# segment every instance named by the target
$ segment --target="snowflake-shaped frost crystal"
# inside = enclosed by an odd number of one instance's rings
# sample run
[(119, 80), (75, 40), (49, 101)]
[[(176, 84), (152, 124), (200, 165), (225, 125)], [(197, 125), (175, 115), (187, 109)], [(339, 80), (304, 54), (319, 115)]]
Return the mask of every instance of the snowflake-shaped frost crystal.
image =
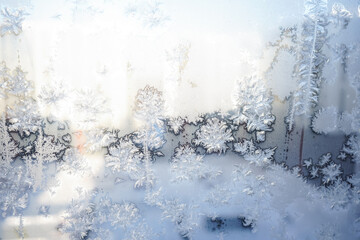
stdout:
[(225, 153), (228, 148), (226, 143), (234, 141), (234, 138), (231, 130), (228, 126), (225, 121), (222, 121), (215, 117), (207, 120), (206, 124), (201, 126), (195, 133), (196, 137), (194, 140), (194, 144), (197, 146), (202, 146), (206, 149), (207, 153), (211, 153), (216, 152), (220, 154)]
[(356, 135), (351, 135), (348, 139), (346, 143), (343, 147), (342, 151), (352, 156), (352, 160), (355, 162), (360, 162), (360, 141), (358, 136)]
[(169, 128), (169, 131), (175, 133), (173, 134), (177, 135), (184, 131), (184, 125), (186, 124), (186, 120), (179, 116), (180, 117), (173, 117), (169, 119), (167, 124)]
[(2, 23), (0, 26), (0, 36), (4, 36), (6, 34), (12, 34), (19, 35), (22, 31), (22, 23), (26, 14), (24, 10), (18, 9), (13, 9), (5, 8), (1, 10)]
[(9, 130), (19, 132), (20, 136), (28, 136), (32, 133), (34, 133), (40, 129), (41, 125), (41, 117), (38, 108), (37, 104), (34, 99), (30, 98), (25, 99), (27, 100), (20, 100), (16, 105), (12, 107), (8, 107), (9, 126)]
[(30, 81), (26, 79), (26, 72), (25, 72), (20, 68), (22, 67), (16, 67), (13, 71), (11, 76), (7, 82), (6, 83), (6, 87), (8, 92), (16, 96), (25, 96), (27, 95), (33, 90), (32, 85)]
[(323, 154), (319, 159), (318, 164), (320, 166), (324, 166), (330, 162), (331, 161), (331, 157), (332, 157), (331, 153), (325, 153), (327, 154)]
[(327, 166), (322, 169), (321, 170), (322, 175), (323, 173), (323, 177), (322, 179), (323, 183), (327, 184), (329, 183), (333, 183), (342, 172), (340, 169), (341, 166), (332, 162)]
[(151, 125), (155, 123), (158, 123), (160, 119), (162, 119), (163, 112), (164, 106), (164, 102), (163, 98), (162, 93), (155, 88), (147, 85), (144, 89), (140, 89), (138, 92), (136, 96), (135, 109), (135, 113), (136, 117), (145, 122)]
[(118, 143), (111, 145), (108, 149), (108, 154), (105, 158), (106, 162), (106, 167), (110, 168), (113, 173), (117, 173), (122, 172), (127, 174), (131, 180), (137, 181), (142, 178), (144, 174), (144, 170), (142, 164), (143, 155), (140, 151), (132, 142), (128, 137), (125, 137), (120, 139)]
[(272, 131), (271, 125), (275, 122), (275, 116), (271, 112), (272, 108), (271, 106), (273, 99), (267, 89), (263, 80), (259, 78), (255, 77), (249, 77), (244, 79), (243, 79), (237, 83), (237, 88), (234, 97), (235, 108), (234, 113), (231, 117), (235, 124), (239, 125), (242, 124), (246, 124), (246, 130), (250, 133), (256, 130), (256, 139), (258, 142), (265, 141), (265, 132)]
[(275, 153), (276, 147), (272, 148), (263, 149), (255, 146), (253, 140), (242, 139), (241, 141), (234, 144), (234, 151), (237, 152), (244, 157), (244, 159), (259, 166), (265, 166), (269, 164), (272, 160)]

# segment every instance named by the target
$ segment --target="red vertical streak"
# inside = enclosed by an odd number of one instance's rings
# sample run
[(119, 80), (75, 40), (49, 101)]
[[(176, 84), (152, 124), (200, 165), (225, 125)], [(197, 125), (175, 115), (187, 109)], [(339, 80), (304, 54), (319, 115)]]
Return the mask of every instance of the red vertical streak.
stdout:
[(302, 127), (301, 134), (300, 144), (299, 157), (299, 163), (300, 173), (302, 173), (302, 161), (303, 155), (302, 157), (303, 153), (303, 148), (304, 132), (304, 127)]

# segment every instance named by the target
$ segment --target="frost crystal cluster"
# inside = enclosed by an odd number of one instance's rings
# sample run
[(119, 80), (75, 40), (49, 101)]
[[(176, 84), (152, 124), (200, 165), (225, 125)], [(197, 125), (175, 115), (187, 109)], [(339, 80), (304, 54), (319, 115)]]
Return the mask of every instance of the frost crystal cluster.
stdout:
[(275, 122), (275, 116), (271, 113), (273, 98), (271, 97), (269, 92), (266, 88), (263, 80), (255, 76), (241, 79), (237, 84), (237, 88), (234, 97), (235, 108), (235, 112), (231, 118), (236, 125), (246, 124), (246, 130), (250, 133), (254, 131), (256, 132), (256, 140), (259, 142), (265, 141), (265, 133), (272, 131), (271, 125)]
[(228, 126), (225, 121), (223, 121), (218, 118), (214, 117), (207, 120), (205, 125), (202, 125), (195, 133), (196, 137), (194, 140), (194, 145), (201, 146), (205, 148), (207, 153), (211, 153), (216, 152), (220, 154), (225, 153), (228, 148), (229, 147), (225, 144), (234, 140), (231, 129)]
[(309, 239), (360, 239), (360, 32), (359, 1), (298, 0), (246, 1), (192, 1), (126, 0), (120, 1), (98, 0), (69, 0), (47, 1), (25, 0), (0, 0), (0, 239), (153, 240), (229, 239), (272, 240)]

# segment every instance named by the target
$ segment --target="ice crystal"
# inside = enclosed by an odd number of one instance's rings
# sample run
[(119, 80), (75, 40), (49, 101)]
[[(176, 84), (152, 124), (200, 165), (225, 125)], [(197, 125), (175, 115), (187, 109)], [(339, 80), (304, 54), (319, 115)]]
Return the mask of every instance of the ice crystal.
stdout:
[(315, 115), (312, 120), (312, 130), (317, 133), (320, 134), (327, 134), (336, 131), (338, 127), (337, 124), (338, 119), (338, 115), (337, 111), (335, 107), (331, 106), (332, 107), (322, 108), (314, 114)]
[(75, 148), (70, 148), (65, 151), (65, 153), (62, 158), (62, 161), (59, 163), (58, 168), (61, 171), (63, 171), (71, 175), (78, 175), (83, 176), (81, 175), (91, 174), (91, 169), (87, 161), (84, 156), (80, 154), (79, 150)]
[(194, 140), (194, 144), (197, 146), (203, 146), (206, 150), (207, 153), (211, 153), (216, 152), (220, 154), (225, 153), (228, 148), (227, 143), (234, 141), (234, 138), (231, 130), (224, 120), (223, 121), (215, 117), (214, 117), (207, 120), (205, 124), (200, 126), (200, 127), (195, 133), (196, 138)]
[(341, 160), (345, 160), (346, 158), (346, 153), (342, 151), (341, 151), (337, 157), (337, 158)]
[(136, 147), (128, 137), (123, 137), (116, 143), (109, 146), (108, 150), (108, 154), (105, 158), (106, 163), (105, 166), (111, 169), (112, 173), (123, 173), (127, 174), (129, 178), (135, 182), (135, 186), (142, 186), (141, 182), (143, 181), (144, 175), (144, 171), (142, 161), (144, 157), (143, 153), (141, 153), (140, 149)]
[(272, 108), (271, 106), (273, 99), (270, 95), (269, 90), (265, 87), (265, 83), (262, 79), (255, 76), (245, 78), (238, 82), (234, 97), (235, 108), (234, 113), (231, 117), (234, 123), (238, 125), (242, 124), (246, 124), (246, 130), (250, 133), (256, 130), (256, 140), (259, 142), (265, 141), (265, 132), (272, 131), (271, 125), (275, 122), (275, 116), (271, 112)]
[(309, 171), (310, 175), (311, 178), (315, 178), (319, 177), (319, 168), (315, 166), (312, 166)]
[(162, 210), (163, 210), (162, 214), (163, 218), (168, 219), (176, 225), (177, 230), (182, 237), (190, 239), (192, 238), (192, 235), (198, 226), (198, 218), (197, 214), (193, 211), (196, 206), (190, 204), (182, 203), (175, 199), (176, 200), (166, 200), (162, 206)]
[(33, 147), (34, 148), (33, 153), (24, 157), (28, 173), (30, 177), (33, 181), (33, 190), (36, 191), (43, 187), (44, 181), (45, 176), (43, 176), (43, 172), (46, 164), (53, 162), (59, 159), (58, 155), (65, 149), (65, 146), (58, 141), (55, 142), (53, 136), (47, 136), (43, 134), (42, 130), (40, 130), (36, 140)]
[(6, 98), (7, 96), (7, 90), (6, 83), (9, 79), (11, 76), (10, 69), (6, 66), (6, 62), (4, 61), (2, 61), (0, 65), (0, 97), (2, 98)]
[(155, 152), (158, 150), (166, 143), (165, 136), (164, 136), (166, 131), (165, 130), (164, 126), (162, 124), (160, 125), (155, 124), (146, 128), (144, 128), (134, 133), (133, 140), (136, 144), (143, 147), (144, 148), (145, 146), (149, 152), (159, 154), (161, 157), (161, 152)]
[(10, 169), (6, 167), (0, 166), (0, 208), (3, 217), (10, 215), (16, 215), (23, 211), (27, 207), (28, 199), (28, 191), (30, 187), (30, 183), (27, 178), (25, 169), (21, 166), (14, 166)]
[(346, 153), (347, 154), (351, 155), (353, 161), (356, 162), (360, 162), (360, 144), (359, 137), (356, 135), (351, 135), (343, 147), (342, 151)]
[[(62, 107), (66, 107), (62, 104), (68, 99), (69, 95), (68, 89), (64, 86), (63, 82), (58, 79), (54, 79), (54, 80), (48, 82), (42, 86), (40, 92), (37, 97), (38, 97), (39, 103), (42, 109), (46, 109), (50, 107), (54, 107), (57, 110)], [(56, 114), (58, 112), (51, 108), (51, 112)]]
[(354, 112), (350, 113), (346, 112), (343, 112), (339, 118), (338, 122), (339, 128), (341, 131), (347, 135), (349, 135), (354, 132), (355, 128), (353, 128), (352, 124), (356, 121), (355, 114)]
[(86, 239), (89, 233), (94, 229), (93, 226), (95, 215), (95, 206), (93, 203), (89, 203), (83, 200), (72, 200), (71, 204), (67, 209), (65, 213), (63, 222), (58, 229), (61, 233), (69, 233), (71, 239), (75, 240), (82, 239)]
[(203, 160), (203, 156), (196, 154), (195, 149), (190, 146), (190, 144), (186, 144), (180, 146), (175, 149), (175, 153), (171, 163), (171, 171), (175, 176), (173, 181), (179, 182), (189, 180), (203, 179), (210, 178), (214, 178), (222, 173), (221, 171), (215, 171), (205, 166)]
[(173, 134), (177, 135), (184, 131), (184, 127), (186, 123), (186, 119), (183, 119), (183, 118), (179, 116), (180, 117), (172, 117), (168, 120), (167, 124), (169, 128), (169, 131), (175, 133)]
[(232, 194), (229, 188), (228, 187), (224, 187), (218, 184), (219, 185), (215, 185), (214, 189), (210, 192), (205, 201), (216, 207), (219, 207), (223, 205), (229, 204), (229, 202), (232, 196)]
[(16, 105), (12, 107), (8, 107), (9, 127), (9, 131), (14, 131), (18, 132), (22, 136), (28, 136), (32, 133), (37, 132), (41, 127), (42, 120), (39, 112), (37, 104), (33, 98), (28, 98), (24, 100), (19, 100)]
[(137, 94), (135, 101), (135, 116), (139, 119), (145, 122), (150, 125), (157, 124), (159, 125), (163, 123), (158, 121), (163, 120), (164, 102), (162, 93), (155, 88), (147, 85), (144, 89), (140, 89)]
[(26, 72), (23, 71), (19, 65), (18, 67), (17, 67), (13, 70), (11, 75), (6, 83), (6, 86), (7, 92), (16, 96), (24, 96), (29, 95), (29, 93), (33, 90), (32, 85), (30, 81), (26, 79)]
[(1, 158), (0, 166), (3, 166), (10, 167), (10, 165), (15, 159), (15, 158), (21, 151), (18, 143), (14, 141), (14, 140), (9, 133), (6, 124), (5, 114), (3, 114), (1, 118), (0, 127), (0, 152)]
[(326, 56), (322, 53), (322, 49), (327, 40), (327, 33), (326, 26), (328, 25), (327, 12), (327, 1), (323, 0), (305, 0), (305, 9), (304, 22), (302, 26), (301, 43), (301, 48), (299, 52), (297, 67), (298, 87), (296, 91), (293, 94), (292, 102), (289, 111), (289, 113), (285, 120), (288, 125), (288, 131), (292, 130), (294, 126), (295, 116), (302, 116), (309, 117), (312, 107), (316, 106), (318, 102), (318, 97), (320, 89), (320, 84), (322, 77), (322, 73), (323, 67), (326, 61)]
[(194, 118), (189, 120), (189, 124), (191, 124), (197, 126), (200, 124), (204, 123), (205, 119), (205, 114), (199, 114)]
[(312, 158), (311, 158), (304, 160), (304, 166), (308, 169), (312, 166), (313, 162), (312, 163)]
[(353, 185), (354, 186), (356, 186), (358, 188), (360, 185), (360, 173), (356, 173), (352, 175), (347, 177), (346, 181)]
[(74, 113), (77, 117), (76, 122), (78, 128), (87, 130), (92, 128), (98, 123), (100, 114), (107, 114), (109, 111), (106, 98), (96, 91), (91, 89), (82, 89), (77, 91), (75, 97), (74, 102), (75, 100), (74, 107)]
[(4, 36), (6, 34), (10, 34), (19, 35), (22, 31), (22, 22), (23, 22), (25, 18), (24, 17), (26, 14), (24, 10), (20, 9), (13, 9), (5, 8), (1, 10), (1, 14), (2, 22), (0, 26), (0, 36)]
[(328, 153), (324, 154), (319, 158), (318, 165), (322, 167), (326, 165), (331, 161), (331, 157), (332, 157), (331, 153)]
[(139, 209), (132, 203), (126, 203), (120, 204), (116, 203), (111, 206), (109, 215), (108, 220), (113, 227), (118, 228), (118, 227), (122, 228), (126, 228), (130, 225), (135, 223), (139, 218), (140, 217), (139, 213)]
[(338, 164), (336, 164), (332, 162), (330, 164), (325, 167), (321, 169), (321, 173), (323, 174), (322, 182), (326, 184), (333, 183), (342, 172), (340, 169), (341, 166)]
[(347, 10), (343, 4), (337, 2), (333, 4), (331, 14), (334, 19), (336, 25), (340, 25), (342, 28), (346, 28), (347, 27), (349, 23), (351, 18), (352, 18), (352, 14)]
[(84, 134), (86, 138), (86, 142), (83, 146), (91, 153), (98, 151), (105, 147), (109, 146), (112, 143), (116, 141), (117, 133), (116, 131), (110, 131), (106, 129), (99, 129), (101, 130), (95, 129), (91, 129), (93, 130), (85, 131)]
[(255, 164), (259, 166), (265, 166), (269, 164), (272, 160), (275, 152), (276, 147), (272, 148), (263, 149), (259, 148), (254, 145), (253, 140), (242, 139), (241, 141), (234, 144), (234, 151), (237, 152), (244, 157), (245, 160)]
[(166, 132), (163, 120), (164, 102), (162, 93), (155, 88), (147, 85), (144, 89), (139, 90), (135, 98), (135, 116), (144, 123), (144, 127), (138, 131), (134, 133), (133, 141), (138, 145), (141, 146), (144, 154), (144, 167), (145, 173), (144, 177), (136, 182), (134, 186), (141, 186), (145, 185), (147, 191), (155, 184), (155, 177), (151, 166), (152, 154), (162, 156), (163, 154), (158, 150), (164, 145), (166, 141), (164, 137), (165, 132)]
[(351, 187), (347, 182), (343, 181), (339, 178), (336, 178), (331, 186), (322, 186), (321, 191), (322, 198), (329, 204), (330, 208), (341, 209), (342, 209), (351, 202)]

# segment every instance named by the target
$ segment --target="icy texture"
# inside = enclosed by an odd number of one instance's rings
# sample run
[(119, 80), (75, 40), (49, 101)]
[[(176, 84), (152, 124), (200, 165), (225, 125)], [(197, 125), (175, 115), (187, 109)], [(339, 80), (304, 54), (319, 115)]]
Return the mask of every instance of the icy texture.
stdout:
[(316, 111), (315, 115), (312, 120), (312, 130), (319, 134), (327, 134), (337, 130), (337, 121), (338, 115), (335, 107), (329, 107), (327, 108), (323, 108), (317, 112)]
[(54, 141), (54, 136), (44, 136), (42, 130), (40, 130), (36, 140), (33, 146), (30, 147), (34, 148), (29, 152), (33, 152), (24, 157), (25, 162), (28, 173), (33, 182), (33, 188), (34, 192), (43, 187), (45, 183), (45, 177), (43, 174), (44, 169), (47, 164), (58, 160), (58, 154), (64, 150), (66, 147), (57, 141)]
[(110, 168), (112, 172), (117, 173), (122, 172), (128, 175), (129, 179), (135, 181), (134, 186), (138, 187), (142, 186), (145, 179), (145, 174), (142, 162), (144, 155), (140, 151), (131, 141), (128, 137), (125, 137), (121, 139), (120, 138), (119, 142), (109, 146), (108, 152), (109, 152), (105, 159), (106, 163), (106, 167)]
[(234, 146), (234, 151), (239, 153), (240, 155), (244, 156), (244, 159), (259, 166), (265, 166), (269, 164), (273, 160), (273, 156), (275, 152), (276, 147), (274, 148), (262, 149), (255, 146), (252, 139), (248, 140), (246, 139), (242, 139), (239, 143), (235, 143)]
[(190, 1), (125, 0), (121, 1), (93, 0), (46, 1), (2, 0), (0, 8), (0, 110), (0, 239), (123, 239), (127, 240), (172, 239), (360, 239), (360, 205), (359, 143), (360, 115), (360, 57), (358, 4), (352, 1), (301, 0), (247, 1), (209, 1), (205, 3)]
[(11, 136), (8, 131), (8, 127), (6, 125), (6, 120), (4, 115), (3, 114), (1, 119), (0, 126), (0, 149), (1, 159), (0, 166), (6, 166), (4, 167), (9, 168), (11, 167), (11, 163), (15, 160), (15, 158), (21, 151), (19, 148), (19, 144), (16, 142), (14, 140)]
[(22, 22), (25, 20), (24, 15), (26, 15), (27, 14), (23, 10), (19, 9), (15, 9), (3, 8), (1, 11), (1, 16), (2, 20), (0, 23), (0, 36), (2, 37), (6, 34), (10, 34), (19, 35), (22, 31)]
[(196, 154), (195, 149), (188, 144), (184, 145), (180, 146), (175, 149), (175, 153), (171, 163), (171, 170), (174, 175), (173, 181), (179, 182), (188, 180), (192, 180), (214, 178), (223, 172), (212, 170), (204, 165), (203, 156)]
[(308, 117), (310, 113), (311, 108), (316, 106), (318, 102), (318, 97), (319, 93), (323, 66), (326, 60), (326, 56), (322, 53), (322, 49), (327, 39), (327, 33), (326, 26), (328, 25), (327, 12), (327, 0), (309, 0), (305, 2), (305, 7), (304, 22), (302, 26), (301, 43), (297, 66), (298, 86), (297, 90), (294, 92), (293, 97), (292, 104), (290, 108), (288, 117), (286, 119), (289, 131), (293, 130), (294, 121), (294, 117), (302, 115)]
[(225, 153), (228, 148), (226, 143), (234, 141), (234, 137), (232, 135), (232, 131), (225, 122), (219, 119), (214, 117), (207, 120), (205, 125), (202, 125), (195, 133), (196, 137), (194, 140), (194, 144), (198, 146), (203, 146), (206, 150), (207, 153), (211, 153), (215, 152), (220, 154)]
[(246, 130), (251, 133), (251, 132), (256, 131), (256, 140), (259, 142), (265, 141), (265, 132), (272, 131), (271, 125), (275, 122), (275, 116), (271, 113), (272, 107), (273, 98), (270, 96), (269, 91), (265, 88), (263, 80), (257, 77), (253, 76), (243, 79), (237, 83), (237, 88), (234, 96), (235, 108), (235, 113), (231, 118), (236, 125), (246, 124)]

